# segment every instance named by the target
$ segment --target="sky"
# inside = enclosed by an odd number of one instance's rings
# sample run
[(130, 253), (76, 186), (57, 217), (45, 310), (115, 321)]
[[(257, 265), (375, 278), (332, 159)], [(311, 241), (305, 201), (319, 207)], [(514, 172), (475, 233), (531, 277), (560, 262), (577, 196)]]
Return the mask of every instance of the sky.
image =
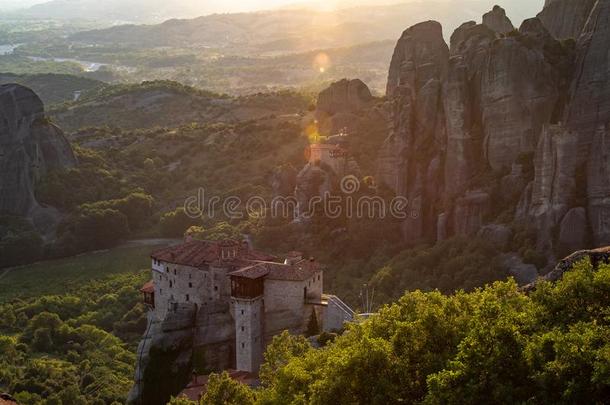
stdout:
[[(407, 2), (412, 0), (313, 0), (311, 1), (305, 0), (204, 0), (167, 0), (172, 2), (193, 3), (201, 5), (201, 9), (212, 9), (218, 12), (240, 12), (275, 9), (285, 7), (290, 7), (301, 4), (305, 4), (310, 5), (315, 4), (316, 8), (323, 9), (330, 9), (369, 4), (390, 4), (402, 2)], [(51, 0), (0, 0), (0, 10), (22, 9), (37, 4), (49, 2)], [(99, 1), (104, 2), (104, 0)]]
[[(295, 0), (223, 0), (222, 2), (226, 7), (226, 12), (245, 11), (250, 11), (254, 10), (275, 8), (295, 3)], [(19, 8), (29, 7), (30, 6), (36, 4), (48, 2), (50, 0), (0, 0), (0, 9)], [(185, 1), (195, 3), (203, 3), (211, 0), (172, 0), (173, 1)], [(220, 3), (216, 0), (212, 0), (215, 3)]]

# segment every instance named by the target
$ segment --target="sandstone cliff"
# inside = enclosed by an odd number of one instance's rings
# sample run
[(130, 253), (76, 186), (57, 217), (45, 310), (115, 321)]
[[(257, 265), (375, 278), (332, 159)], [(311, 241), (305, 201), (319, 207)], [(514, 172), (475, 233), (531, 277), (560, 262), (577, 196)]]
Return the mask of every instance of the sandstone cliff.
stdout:
[(234, 321), (230, 313), (228, 304), (209, 304), (198, 308), (194, 305), (181, 304), (168, 314), (167, 318), (161, 322), (155, 320), (150, 316), (147, 329), (138, 347), (135, 382), (127, 400), (127, 404), (139, 404), (162, 405), (167, 403), (172, 395), (180, 391), (188, 382), (193, 369), (200, 373), (211, 370), (217, 371), (229, 369), (234, 361), (234, 350), (235, 340)]
[(396, 46), (389, 70), (387, 93), (391, 107), (392, 126), (390, 132), (379, 154), (378, 180), (399, 195), (407, 197), (413, 209), (424, 208), (422, 215), (409, 219), (403, 228), (406, 240), (414, 242), (422, 238), (433, 226), (433, 213), (432, 209), (442, 183), (441, 168), (442, 151), (445, 147), (445, 126), (442, 99), (442, 84), (448, 69), (449, 49), (442, 37), (442, 27), (438, 22), (428, 21), (410, 28), (403, 33)]
[(538, 18), (542, 21), (551, 34), (557, 38), (562, 39), (569, 38), (578, 39), (594, 5), (597, 0), (546, 0), (544, 10), (538, 14)]
[[(497, 221), (509, 225), (519, 223), (535, 229), (538, 236), (537, 249), (551, 260), (563, 251), (585, 247), (589, 243), (599, 246), (610, 243), (610, 194), (608, 126), (610, 119), (610, 1), (549, 0), (539, 17), (524, 21), (519, 30), (514, 30), (503, 9), (497, 6), (483, 17), (483, 25), (468, 21), (453, 33), (449, 48), (444, 41), (440, 24), (430, 21), (419, 24), (405, 31), (397, 43), (388, 74), (387, 97), (391, 110), (392, 122), (388, 137), (378, 154), (377, 180), (420, 207), (421, 216), (404, 224), (406, 243), (422, 239), (433, 241), (456, 235), (474, 235), (483, 225)], [(507, 212), (513, 212), (513, 221), (507, 221)], [(572, 36), (578, 41), (561, 41)]]
[(57, 214), (52, 208), (40, 206), (36, 200), (35, 193), (37, 182), (51, 170), (76, 165), (76, 160), (68, 142), (59, 128), (48, 121), (45, 116), (43, 103), (35, 93), (26, 87), (14, 84), (0, 86), (0, 214), (29, 217), (42, 233), (53, 232)]

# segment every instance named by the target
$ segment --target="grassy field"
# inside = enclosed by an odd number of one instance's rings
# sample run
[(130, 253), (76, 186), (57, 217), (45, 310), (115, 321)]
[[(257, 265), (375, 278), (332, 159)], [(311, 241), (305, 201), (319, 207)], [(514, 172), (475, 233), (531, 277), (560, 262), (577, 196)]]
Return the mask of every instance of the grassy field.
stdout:
[(89, 253), (69, 258), (47, 261), (0, 271), (0, 304), (16, 298), (26, 298), (34, 296), (49, 294), (60, 294), (75, 290), (85, 283), (94, 280), (102, 279), (110, 275), (133, 272), (150, 267), (150, 252), (163, 245), (147, 245), (141, 246), (118, 247), (107, 251)]

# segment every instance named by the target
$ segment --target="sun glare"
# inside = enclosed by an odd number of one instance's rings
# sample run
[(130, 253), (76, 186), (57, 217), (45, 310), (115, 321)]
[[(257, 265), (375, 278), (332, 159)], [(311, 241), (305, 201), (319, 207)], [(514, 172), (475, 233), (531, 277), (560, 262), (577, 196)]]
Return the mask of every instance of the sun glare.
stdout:
[(314, 57), (313, 64), (314, 69), (319, 71), (320, 73), (324, 73), (329, 68), (331, 64), (331, 60), (327, 53), (323, 53), (325, 52), (320, 52)]

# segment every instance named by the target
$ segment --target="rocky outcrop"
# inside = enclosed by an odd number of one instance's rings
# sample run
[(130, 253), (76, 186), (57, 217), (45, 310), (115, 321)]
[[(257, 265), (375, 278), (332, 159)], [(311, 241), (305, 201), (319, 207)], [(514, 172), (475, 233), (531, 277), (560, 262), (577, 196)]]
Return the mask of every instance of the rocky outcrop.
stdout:
[(340, 112), (353, 112), (358, 111), (370, 105), (373, 100), (373, 97), (368, 87), (359, 79), (348, 80), (347, 78), (334, 83), (319, 94), (317, 106), (317, 111), (325, 113), (329, 115), (333, 115)]
[(610, 244), (610, 127), (600, 127), (595, 136), (592, 145), (587, 164), (587, 190), (588, 210), (594, 246), (604, 246)]
[(388, 78), (387, 95), (390, 100), (392, 123), (390, 134), (380, 151), (377, 177), (379, 181), (391, 189), (398, 195), (408, 198), (413, 207), (421, 206), (420, 215), (406, 222), (404, 232), (408, 240), (413, 241), (421, 239), (425, 232), (432, 236), (437, 232), (430, 230), (435, 226), (437, 214), (432, 209), (430, 202), (438, 197), (438, 191), (442, 185), (442, 168), (441, 151), (445, 142), (445, 127), (442, 101), (442, 83), (446, 74), (448, 65), (449, 50), (442, 36), (442, 27), (436, 22), (429, 21), (415, 26), (405, 31), (397, 43), (392, 59)]
[(283, 196), (289, 196), (293, 194), (296, 184), (297, 170), (290, 164), (276, 167), (273, 169), (268, 178), (269, 185), (271, 186), (274, 197)]
[[(548, 34), (538, 19), (524, 21), (517, 37), (509, 37), (496, 40), (488, 51), (487, 67), (482, 71), (481, 86), (481, 112), (484, 140), (483, 151), (489, 166), (495, 170), (509, 168), (521, 154), (534, 152), (543, 124), (550, 122), (560, 95), (562, 58), (570, 56), (563, 53), (561, 45)], [(546, 53), (548, 49), (553, 49), (559, 60), (550, 59)]]
[(519, 163), (514, 163), (511, 168), (511, 172), (502, 178), (500, 182), (500, 193), (504, 199), (511, 201), (519, 200), (527, 184), (527, 175), (524, 171), (524, 165)]
[[(489, 237), (492, 230), (479, 231), (488, 222), (509, 223), (512, 219), (535, 230), (538, 236), (536, 250), (544, 253), (551, 259), (567, 249), (580, 248), (589, 242), (597, 245), (609, 243), (610, 202), (608, 126), (610, 115), (610, 1), (548, 0), (539, 18), (526, 19), (516, 31), (502, 8), (496, 7), (482, 18), (484, 23), (466, 22), (454, 32), (447, 47), (439, 23), (428, 21), (407, 29), (398, 40), (389, 69), (386, 93), (391, 119), (388, 137), (378, 152), (377, 182), (406, 198), (420, 215), (403, 222), (405, 243), (412, 244), (422, 239), (434, 241), (457, 235)], [(502, 232), (498, 246), (507, 250), (506, 233)], [(577, 37), (577, 41), (564, 41), (567, 36)]]
[(229, 369), (234, 362), (233, 358), (235, 337), (234, 332), (234, 323), (227, 304), (211, 304), (198, 308), (194, 305), (181, 304), (175, 307), (161, 323), (150, 317), (146, 331), (137, 349), (137, 360), (134, 383), (127, 400), (129, 404), (144, 404), (159, 405), (166, 404), (171, 396), (176, 396), (187, 383), (194, 369), (219, 371)]
[(480, 238), (489, 242), (502, 251), (506, 251), (511, 241), (513, 236), (513, 232), (508, 226), (495, 224), (490, 224), (482, 227), (479, 231), (477, 235)]
[(535, 158), (535, 177), (531, 189), (526, 191), (522, 199), (523, 218), (517, 218), (534, 225), (538, 231), (538, 249), (548, 253), (552, 252), (553, 230), (570, 208), (570, 203), (575, 193), (576, 187), (576, 173), (578, 166), (578, 158), (575, 152), (578, 147), (578, 136), (560, 125), (546, 125), (539, 142)]
[[(526, 20), (516, 32), (502, 8), (496, 7), (485, 15), (483, 24), (465, 23), (452, 34), (450, 49), (444, 42), (440, 25), (434, 22), (421, 23), (405, 31), (397, 43), (388, 75), (387, 96), (392, 108), (392, 127), (388, 138), (379, 153), (378, 181), (422, 207), (422, 217), (405, 222), (407, 242), (435, 236), (474, 235), (484, 223), (484, 215), (489, 212), (491, 184), (478, 185), (477, 180), (486, 169), (497, 173), (513, 168), (520, 168), (504, 178), (499, 187), (510, 194), (510, 200), (517, 200), (527, 182), (518, 159), (535, 154), (544, 126), (559, 119), (569, 88), (574, 51), (553, 38), (538, 19)], [(445, 213), (442, 226), (438, 222), (440, 213)]]
[(588, 18), (593, 7), (597, 0), (546, 0), (544, 10), (537, 16), (553, 36), (559, 39), (573, 38), (578, 39)]
[(309, 163), (298, 173), (296, 181), (295, 195), (297, 202), (297, 215), (300, 220), (305, 220), (313, 214), (312, 210), (315, 209), (314, 202), (318, 200), (314, 198), (323, 199), (325, 196), (330, 194), (333, 189), (333, 181), (336, 180), (331, 169), (322, 167), (320, 164)]
[(587, 157), (595, 134), (599, 127), (610, 122), (610, 1), (602, 0), (596, 2), (589, 19), (577, 43), (577, 59), (569, 106), (564, 120), (570, 129), (578, 133), (579, 139), (579, 155), (584, 161)]
[(496, 32), (501, 34), (505, 34), (510, 32), (514, 30), (514, 26), (510, 20), (506, 15), (505, 10), (501, 7), (496, 5), (490, 12), (484, 14), (483, 19), (483, 24), (492, 30)]
[[(551, 121), (565, 83), (562, 74), (571, 56), (546, 31), (536, 19), (525, 21), (517, 34), (501, 38), (487, 26), (465, 23), (451, 37), (451, 59), (447, 79), (444, 85), (444, 99), (447, 128), (447, 148), (445, 170), (446, 197), (450, 197), (464, 192), (475, 173), (487, 167), (497, 171), (512, 167), (518, 157), (534, 151), (544, 124)], [(554, 51), (553, 58), (549, 54), (549, 49)]]
[(576, 252), (565, 258), (558, 263), (553, 270), (538, 280), (523, 287), (522, 290), (526, 292), (530, 292), (536, 289), (537, 282), (544, 281), (555, 282), (561, 279), (565, 273), (569, 271), (577, 264), (584, 261), (589, 262), (594, 270), (598, 269), (600, 264), (610, 264), (610, 246), (592, 250), (584, 250)]
[(490, 207), (490, 195), (480, 190), (466, 193), (463, 197), (458, 199), (455, 205), (453, 230), (455, 235), (466, 236), (470, 236), (475, 235), (484, 224), (484, 218)]
[[(582, 235), (582, 215), (575, 217), (573, 212), (568, 218), (564, 217), (579, 198), (585, 198), (587, 206), (586, 216), (589, 220), (587, 239), (597, 247), (610, 243), (608, 219), (609, 212), (608, 159), (610, 152), (605, 126), (610, 120), (610, 87), (608, 80), (610, 61), (610, 28), (608, 24), (610, 17), (610, 1), (598, 1), (594, 6), (587, 24), (577, 42), (575, 70), (568, 103), (565, 109), (563, 125), (547, 126), (538, 147), (535, 161), (536, 173), (533, 185), (528, 219), (533, 219), (538, 232), (539, 248), (552, 251), (553, 231), (560, 223), (565, 225), (559, 236), (559, 249), (565, 253), (564, 244), (576, 246), (577, 235)], [(567, 226), (574, 225), (576, 220), (579, 224), (571, 236)], [(528, 200), (530, 196), (524, 195), (522, 201)]]
[(319, 94), (316, 112), (316, 116), (320, 132), (323, 136), (328, 136), (336, 134), (345, 128), (351, 133), (357, 130), (361, 119), (359, 112), (373, 105), (374, 99), (368, 87), (359, 79), (348, 80), (347, 78), (333, 83)]
[(76, 161), (72, 149), (60, 129), (47, 120), (44, 113), (44, 107), (39, 97), (28, 88), (14, 84), (0, 86), (0, 214), (5, 214), (28, 217), (45, 233), (53, 229), (57, 213), (52, 210), (41, 207), (35, 197), (36, 185), (50, 170), (76, 166)]
[(537, 279), (539, 275), (537, 270), (535, 266), (531, 264), (527, 264), (523, 262), (519, 255), (514, 253), (508, 254), (502, 256), (501, 260), (504, 266), (507, 270), (515, 279), (520, 285), (526, 285), (533, 282)]
[(576, 251), (581, 250), (590, 245), (589, 236), (590, 234), (587, 216), (587, 210), (582, 207), (577, 207), (570, 210), (562, 219), (560, 225), (557, 247), (558, 254), (561, 256), (566, 256), (570, 253)]

